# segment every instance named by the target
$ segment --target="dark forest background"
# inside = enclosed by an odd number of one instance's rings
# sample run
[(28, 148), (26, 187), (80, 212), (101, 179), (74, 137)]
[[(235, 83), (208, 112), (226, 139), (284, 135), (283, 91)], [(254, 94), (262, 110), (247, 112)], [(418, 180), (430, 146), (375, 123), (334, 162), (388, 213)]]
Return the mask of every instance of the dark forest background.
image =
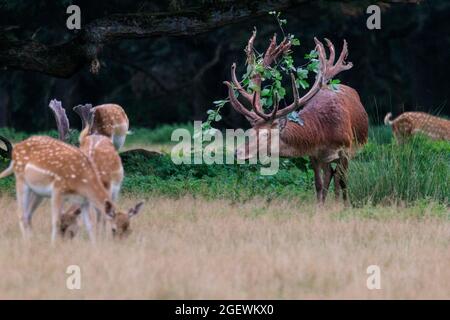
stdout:
[[(255, 47), (265, 51), (271, 35), (279, 30), (275, 19), (267, 14), (222, 26), (201, 34), (181, 36), (156, 36), (148, 38), (123, 40), (109, 43), (103, 47), (98, 57), (101, 67), (98, 74), (92, 74), (87, 65), (70, 77), (62, 78), (2, 65), (0, 54), (0, 127), (6, 126), (29, 132), (54, 128), (54, 121), (47, 107), (50, 99), (57, 98), (70, 108), (81, 103), (100, 104), (110, 102), (118, 103), (126, 109), (133, 127), (154, 127), (164, 123), (182, 123), (196, 119), (206, 119), (206, 110), (213, 107), (213, 101), (225, 98), (227, 94), (223, 81), (229, 79), (230, 64), (237, 61), (241, 74), (245, 69), (245, 56), (243, 50), (254, 26), (259, 30)], [(405, 3), (382, 4), (381, 30), (367, 30), (365, 8), (373, 1), (302, 1), (282, 13), (288, 22), (286, 30), (296, 35), (302, 43), (294, 52), (297, 66), (304, 63), (303, 56), (314, 47), (313, 36), (330, 38), (340, 51), (344, 37), (349, 43), (349, 60), (355, 64), (352, 69), (339, 75), (342, 82), (357, 89), (373, 123), (379, 123), (388, 111), (398, 114), (405, 110), (422, 110), (436, 114), (450, 115), (449, 99), (450, 95), (450, 0), (428, 0), (419, 4)], [(99, 18), (119, 13), (164, 12), (177, 13), (193, 7), (207, 15), (212, 6), (228, 5), (226, 1), (5, 1), (0, 0), (0, 52), (12, 41), (39, 41), (46, 44), (63, 42), (74, 37), (77, 33), (66, 28), (66, 7), (73, 2), (81, 7), (82, 27)], [(225, 107), (220, 125), (224, 127), (248, 126), (244, 117)], [(80, 126), (78, 119), (69, 113), (73, 126)]]

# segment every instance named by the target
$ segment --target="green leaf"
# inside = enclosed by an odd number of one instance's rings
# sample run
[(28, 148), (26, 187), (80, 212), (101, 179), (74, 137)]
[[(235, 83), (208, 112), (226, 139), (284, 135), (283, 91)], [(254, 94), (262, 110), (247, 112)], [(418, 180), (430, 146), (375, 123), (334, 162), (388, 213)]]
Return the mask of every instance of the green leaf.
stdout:
[(299, 85), (304, 89), (309, 88), (309, 84), (306, 80), (302, 79), (299, 80)]
[(307, 79), (309, 72), (307, 69), (304, 69), (299, 67), (296, 71), (297, 71), (297, 77), (300, 79)]
[(299, 46), (300, 44), (300, 40), (296, 38), (294, 38), (291, 40), (291, 44), (294, 46)]
[(262, 97), (270, 95), (271, 91), (269, 88), (266, 88), (261, 91), (261, 96), (264, 96)]
[(251, 80), (248, 86), (248, 90), (249, 89), (254, 92), (259, 92), (260, 90), (259, 86), (253, 82)]
[(335, 91), (339, 90), (339, 84), (342, 82), (338, 79), (334, 79), (332, 80), (331, 80), (329, 85), (331, 89)]
[(278, 98), (280, 99), (284, 98), (284, 97), (286, 93), (286, 92), (285, 88), (281, 87), (277, 89)]
[(214, 120), (217, 122), (219, 122), (222, 118), (223, 117), (219, 114), (216, 115)]
[(263, 65), (258, 63), (255, 67), (255, 71), (261, 74), (265, 73), (264, 72), (264, 68)]
[(317, 73), (318, 73), (319, 63), (319, 61), (317, 60), (313, 60), (308, 64), (307, 69), (307, 70)]
[(311, 50), (310, 53), (305, 55), (305, 59), (311, 60), (314, 59), (318, 58), (318, 52), (315, 50)]

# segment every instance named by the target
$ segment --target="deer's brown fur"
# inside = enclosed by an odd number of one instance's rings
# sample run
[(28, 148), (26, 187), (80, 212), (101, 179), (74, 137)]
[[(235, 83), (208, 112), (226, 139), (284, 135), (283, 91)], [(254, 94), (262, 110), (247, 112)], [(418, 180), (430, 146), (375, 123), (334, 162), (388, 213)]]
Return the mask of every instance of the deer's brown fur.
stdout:
[[(334, 177), (336, 194), (339, 195), (341, 188), (345, 202), (347, 202), (346, 179), (349, 158), (354, 152), (357, 146), (366, 143), (368, 135), (368, 116), (360, 100), (358, 93), (353, 89), (344, 85), (339, 85), (337, 90), (331, 89), (327, 83), (340, 72), (351, 68), (353, 64), (345, 62), (348, 51), (345, 40), (341, 54), (335, 64), (335, 50), (333, 44), (326, 39), (327, 44), (330, 51), (330, 59), (326, 58), (325, 50), (322, 43), (315, 39), (320, 65), (316, 80), (312, 87), (303, 97), (299, 98), (294, 76), (291, 74), (294, 102), (285, 108), (278, 110), (278, 96), (274, 97), (274, 107), (270, 115), (264, 112), (260, 101), (260, 89), (255, 90), (253, 96), (246, 91), (237, 80), (234, 63), (231, 69), (231, 77), (233, 84), (225, 82), (229, 89), (230, 104), (239, 112), (243, 114), (250, 122), (257, 138), (247, 142), (236, 151), (239, 159), (246, 159), (256, 156), (258, 148), (261, 143), (271, 143), (271, 129), (279, 129), (279, 155), (289, 157), (309, 156), (313, 167), (318, 201), (323, 203), (332, 178)], [(285, 38), (278, 46), (274, 35), (264, 56), (263, 67), (270, 68), (270, 64), (290, 49), (290, 42)], [(248, 63), (255, 62), (253, 43), (256, 34), (256, 30), (249, 41), (246, 50)], [(290, 120), (285, 116), (301, 107), (305, 106), (298, 114), (302, 124)], [(236, 97), (234, 91), (238, 91), (240, 95), (252, 105), (252, 110), (246, 109)], [(250, 79), (260, 87), (262, 83), (258, 72)], [(337, 162), (336, 171), (331, 166), (331, 162)]]
[(91, 109), (91, 118), (83, 130), (80, 134), (80, 143), (87, 135), (96, 134), (103, 135), (111, 139), (117, 150), (123, 146), (129, 129), (129, 121), (127, 116), (122, 107), (116, 104), (103, 104), (95, 107)]
[[(90, 133), (89, 127), (93, 119), (97, 118), (97, 123), (111, 123), (110, 120), (119, 120), (117, 117), (121, 118), (122, 110), (111, 105), (104, 108), (100, 108), (101, 112), (92, 111), (90, 104), (77, 106), (74, 110), (81, 117), (84, 128), (83, 132), (90, 134), (80, 135), (80, 149), (92, 162), (104, 186), (107, 190), (113, 201), (117, 200), (124, 176), (124, 172), (121, 159), (110, 137), (101, 134), (97, 132)], [(122, 237), (130, 234), (130, 219), (138, 213), (143, 203), (141, 202), (127, 212), (115, 211), (108, 215), (113, 234)], [(60, 137), (67, 137), (70, 125), (64, 109), (59, 101), (55, 101), (50, 104), (50, 108), (53, 110), (55, 117)], [(71, 219), (79, 208), (74, 206), (62, 214), (62, 218), (75, 223), (77, 220)], [(105, 225), (105, 216), (97, 211), (97, 225)], [(110, 118), (105, 121), (104, 117)], [(89, 117), (94, 114), (94, 118)], [(117, 115), (116, 119), (113, 114)]]
[[(56, 239), (57, 226), (64, 202), (68, 200), (82, 203), (82, 209), (85, 203), (90, 203), (103, 214), (113, 215), (115, 211), (110, 195), (103, 185), (95, 167), (88, 157), (77, 148), (55, 139), (44, 136), (34, 136), (14, 145), (10, 167), (0, 174), (0, 179), (14, 172), (16, 179), (16, 191), (19, 209), (19, 215), (20, 223), (24, 236), (30, 235), (31, 227), (31, 219), (34, 211), (44, 197), (50, 197), (52, 204), (52, 241)], [(89, 215), (84, 211), (84, 218), (91, 240), (95, 240), (90, 225)]]

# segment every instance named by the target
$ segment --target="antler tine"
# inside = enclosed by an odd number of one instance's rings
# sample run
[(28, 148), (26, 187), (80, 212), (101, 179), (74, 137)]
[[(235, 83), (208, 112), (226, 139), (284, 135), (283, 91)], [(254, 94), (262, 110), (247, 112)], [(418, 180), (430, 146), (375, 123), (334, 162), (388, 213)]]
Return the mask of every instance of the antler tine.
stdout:
[(57, 126), (58, 131), (59, 135), (59, 139), (63, 141), (67, 141), (69, 134), (69, 127), (70, 129), (69, 121), (67, 117), (65, 109), (62, 106), (61, 101), (59, 101), (55, 99), (54, 99), (49, 102), (49, 107), (53, 112)]
[(334, 46), (331, 41), (328, 38), (324, 38), (326, 42), (330, 52), (330, 56), (327, 62), (328, 67), (332, 67), (334, 65), (335, 57), (335, 50)]
[(274, 106), (273, 110), (270, 115), (270, 119), (274, 120), (277, 112), (278, 112), (279, 106), (279, 101), (277, 92), (274, 92), (274, 98), (273, 96)]
[(90, 135), (94, 134), (94, 126), (93, 126), (95, 118), (95, 108), (90, 108), (89, 110), (89, 114), (88, 121), (89, 129), (88, 134)]
[(236, 90), (238, 90), (239, 94), (245, 98), (248, 102), (251, 102), (252, 100), (252, 95), (247, 92), (241, 85), (236, 76), (236, 63), (233, 63), (231, 69), (231, 76), (233, 84)]
[[(257, 98), (259, 98), (259, 96), (256, 91), (255, 91), (253, 95), (253, 99), (252, 104), (253, 109), (256, 114), (257, 115), (265, 120), (266, 120), (270, 119), (270, 115), (265, 114), (262, 110), (261, 106), (259, 106), (258, 103)], [(258, 105), (258, 107), (256, 106)]]
[(241, 104), (237, 98), (234, 93), (233, 87), (231, 83), (227, 81), (223, 82), (228, 88), (230, 103), (235, 110), (239, 113), (243, 114), (247, 119), (249, 122), (254, 123), (257, 119), (257, 117), (255, 113), (247, 109)]
[(319, 71), (322, 75), (322, 81), (324, 84), (324, 78), (327, 73), (328, 69), (328, 63), (327, 61), (325, 49), (322, 42), (320, 41), (315, 37), (314, 40), (316, 44), (316, 48), (318, 52), (319, 61), (320, 63), (319, 67)]
[(1, 140), (4, 144), (6, 148), (7, 149), (4, 149), (0, 148), (0, 156), (4, 157), (2, 158), (10, 159), (11, 157), (13, 147), (11, 142), (7, 139), (4, 137), (0, 136), (0, 142)]
[(326, 84), (335, 76), (342, 71), (348, 70), (354, 66), (351, 62), (346, 63), (345, 60), (348, 54), (348, 48), (346, 40), (344, 40), (343, 48), (339, 57), (336, 63), (334, 63), (335, 56), (335, 52), (334, 47), (330, 40), (325, 39), (330, 50), (330, 59), (327, 60), (325, 50), (321, 42), (315, 38), (316, 45), (319, 51), (319, 57), (323, 62), (323, 69), (322, 67), (323, 78), (322, 83)]
[[(291, 72), (291, 79), (293, 88), (294, 102), (288, 106), (277, 112), (274, 118), (279, 118), (284, 116), (299, 108), (312, 98), (321, 88), (322, 77), (322, 73), (320, 70), (316, 77), (315, 82), (311, 88), (303, 97), (299, 98), (298, 91), (295, 82), (295, 77)], [(318, 68), (321, 70), (323, 68)], [(322, 64), (322, 60), (320, 63)]]
[(290, 73), (291, 78), (291, 82), (293, 93), (293, 98), (294, 102), (292, 104), (278, 112), (278, 110), (273, 114), (272, 115), (272, 119), (273, 119), (286, 115), (291, 112), (295, 110), (299, 107), (299, 93), (296, 84), (296, 79), (293, 73)]
[(336, 74), (344, 70), (348, 70), (353, 67), (352, 61), (347, 63), (345, 60), (347, 58), (348, 54), (348, 47), (347, 42), (344, 38), (343, 44), (343, 47), (340, 55), (334, 67), (339, 69), (338, 70), (336, 73)]
[(275, 60), (282, 54), (286, 53), (290, 49), (291, 45), (291, 42), (286, 38), (283, 39), (281, 43), (277, 46), (277, 36), (275, 33), (272, 38), (268, 48), (265, 53), (263, 63), (264, 61), (264, 67), (269, 67), (273, 62)]
[(82, 105), (74, 106), (73, 111), (78, 114), (82, 121), (82, 129), (86, 128), (90, 123), (91, 119), (91, 114), (90, 110), (92, 109), (92, 104), (86, 104)]
[(257, 31), (256, 27), (255, 27), (251, 37), (250, 38), (246, 47), (245, 50), (247, 57), (247, 64), (253, 64), (255, 59), (254, 50), (254, 41), (256, 37)]

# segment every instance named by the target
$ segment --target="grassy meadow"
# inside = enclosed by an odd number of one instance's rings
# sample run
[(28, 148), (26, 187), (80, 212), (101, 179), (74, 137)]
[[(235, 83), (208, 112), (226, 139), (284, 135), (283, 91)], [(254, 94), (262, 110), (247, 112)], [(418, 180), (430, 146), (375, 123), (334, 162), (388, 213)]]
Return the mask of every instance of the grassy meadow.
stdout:
[[(48, 201), (37, 210), (33, 222), (34, 236), (28, 243), (22, 240), (18, 225), (14, 195), (14, 177), (0, 180), (0, 205), (3, 217), (0, 226), (0, 298), (76, 298), (237, 299), (334, 298), (391, 299), (450, 298), (450, 165), (450, 143), (432, 141), (420, 136), (401, 146), (394, 143), (389, 128), (377, 127), (371, 128), (370, 141), (351, 163), (349, 185), (352, 208), (345, 208), (331, 197), (323, 208), (316, 208), (312, 173), (307, 161), (282, 159), (278, 175), (261, 177), (258, 165), (174, 165), (165, 153), (170, 152), (170, 133), (176, 126), (165, 126), (153, 130), (136, 128), (127, 141), (126, 150), (137, 148), (160, 151), (162, 155), (149, 157), (144, 154), (124, 154), (123, 158), (126, 174), (119, 206), (127, 209), (140, 199), (147, 201), (144, 209), (132, 222), (133, 234), (123, 242), (101, 237), (95, 247), (90, 244), (85, 233), (71, 241), (59, 241), (53, 248), (50, 244), (50, 218)], [(81, 290), (67, 290), (66, 285), (68, 265), (80, 265), (82, 279)], [(366, 268), (377, 264), (381, 269), (381, 290), (368, 290)], [(26, 134), (1, 129), (0, 133), (17, 141), (26, 138)], [(4, 168), (8, 162), (0, 161), (0, 168)]]

